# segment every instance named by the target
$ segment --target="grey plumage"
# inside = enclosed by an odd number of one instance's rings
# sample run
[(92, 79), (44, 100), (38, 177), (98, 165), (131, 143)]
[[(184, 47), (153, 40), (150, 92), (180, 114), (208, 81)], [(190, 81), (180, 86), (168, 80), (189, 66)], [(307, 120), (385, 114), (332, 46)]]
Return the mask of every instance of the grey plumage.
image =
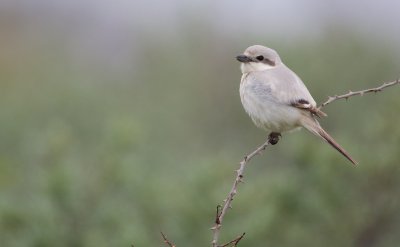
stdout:
[(242, 77), (240, 85), (240, 94), (242, 103), (246, 111), (258, 127), (262, 128), (271, 133), (277, 134), (299, 128), (304, 127), (312, 133), (322, 138), (347, 158), (355, 165), (356, 161), (350, 157), (350, 156), (320, 125), (315, 117), (327, 116), (316, 107), (316, 103), (301, 79), (291, 70), (287, 66), (283, 64), (277, 52), (269, 48), (258, 45), (247, 48), (244, 54), (237, 56), (237, 60), (241, 62)]

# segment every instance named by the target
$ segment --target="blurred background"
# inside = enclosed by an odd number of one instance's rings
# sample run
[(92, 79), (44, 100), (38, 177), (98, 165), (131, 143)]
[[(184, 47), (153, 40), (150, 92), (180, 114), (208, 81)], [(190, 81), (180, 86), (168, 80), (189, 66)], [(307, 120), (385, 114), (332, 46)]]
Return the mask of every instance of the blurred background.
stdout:
[[(277, 49), (285, 63), (302, 78), (317, 102), (323, 102), (328, 96), (376, 86), (400, 77), (400, 1), (320, 1), (316, 0), (264, 1), (161, 1), (106, 1), (2, 0), (0, 7), (0, 246), (23, 246), (162, 246), (161, 229), (178, 246), (210, 246), (215, 209), (229, 191), (239, 162), (246, 154), (265, 141), (267, 134), (255, 127), (242, 108), (238, 91), (241, 74), (235, 56), (254, 43)], [(336, 102), (324, 108), (329, 117), (320, 122), (332, 135), (360, 164), (356, 168), (333, 149), (305, 131), (285, 135), (280, 143), (254, 159), (246, 170), (245, 179), (225, 219), (221, 234), (221, 243), (232, 239), (243, 232), (247, 233), (239, 246), (398, 246), (400, 226), (400, 152), (400, 89), (397, 85), (380, 93)]]

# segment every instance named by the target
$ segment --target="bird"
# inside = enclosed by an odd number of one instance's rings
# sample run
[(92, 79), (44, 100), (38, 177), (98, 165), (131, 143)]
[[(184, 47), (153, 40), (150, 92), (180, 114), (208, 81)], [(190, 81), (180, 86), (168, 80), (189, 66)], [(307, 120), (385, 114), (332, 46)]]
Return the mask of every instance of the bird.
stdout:
[(239, 91), (242, 104), (245, 110), (251, 118), (256, 126), (265, 130), (269, 133), (268, 139), (270, 144), (274, 145), (278, 143), (282, 133), (299, 129), (303, 127), (313, 134), (321, 138), (329, 144), (349, 160), (352, 164), (356, 165), (357, 161), (352, 158), (347, 151), (338, 144), (321, 126), (316, 119), (328, 116), (318, 108), (315, 101), (307, 88), (299, 76), (284, 64), (276, 51), (270, 48), (260, 45), (254, 45), (247, 48), (242, 54), (235, 57), (241, 64), (240, 66), (242, 74)]

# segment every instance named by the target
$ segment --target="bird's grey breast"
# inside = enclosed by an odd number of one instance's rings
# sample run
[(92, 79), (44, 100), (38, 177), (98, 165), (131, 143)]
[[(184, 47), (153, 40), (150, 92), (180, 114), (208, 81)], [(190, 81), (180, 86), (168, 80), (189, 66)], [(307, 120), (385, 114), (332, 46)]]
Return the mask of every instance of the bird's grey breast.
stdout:
[(259, 100), (264, 102), (273, 100), (274, 96), (273, 95), (273, 86), (271, 83), (270, 78), (265, 78), (259, 75), (259, 73), (255, 72), (250, 72), (242, 79), (241, 88), (242, 93), (245, 93)]
[(272, 95), (271, 96), (272, 90), (271, 85), (268, 84), (259, 80), (253, 80), (248, 86), (250, 91), (257, 97), (261, 100), (263, 101), (267, 101), (270, 100)]

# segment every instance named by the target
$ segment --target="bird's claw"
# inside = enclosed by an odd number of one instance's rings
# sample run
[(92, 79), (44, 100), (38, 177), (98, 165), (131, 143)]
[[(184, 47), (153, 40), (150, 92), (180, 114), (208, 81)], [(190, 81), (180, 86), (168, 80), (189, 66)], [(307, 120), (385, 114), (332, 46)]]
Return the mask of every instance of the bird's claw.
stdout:
[(272, 145), (274, 145), (278, 143), (281, 136), (281, 134), (279, 133), (273, 132), (271, 133), (270, 133), (269, 137), (268, 135), (269, 143)]

